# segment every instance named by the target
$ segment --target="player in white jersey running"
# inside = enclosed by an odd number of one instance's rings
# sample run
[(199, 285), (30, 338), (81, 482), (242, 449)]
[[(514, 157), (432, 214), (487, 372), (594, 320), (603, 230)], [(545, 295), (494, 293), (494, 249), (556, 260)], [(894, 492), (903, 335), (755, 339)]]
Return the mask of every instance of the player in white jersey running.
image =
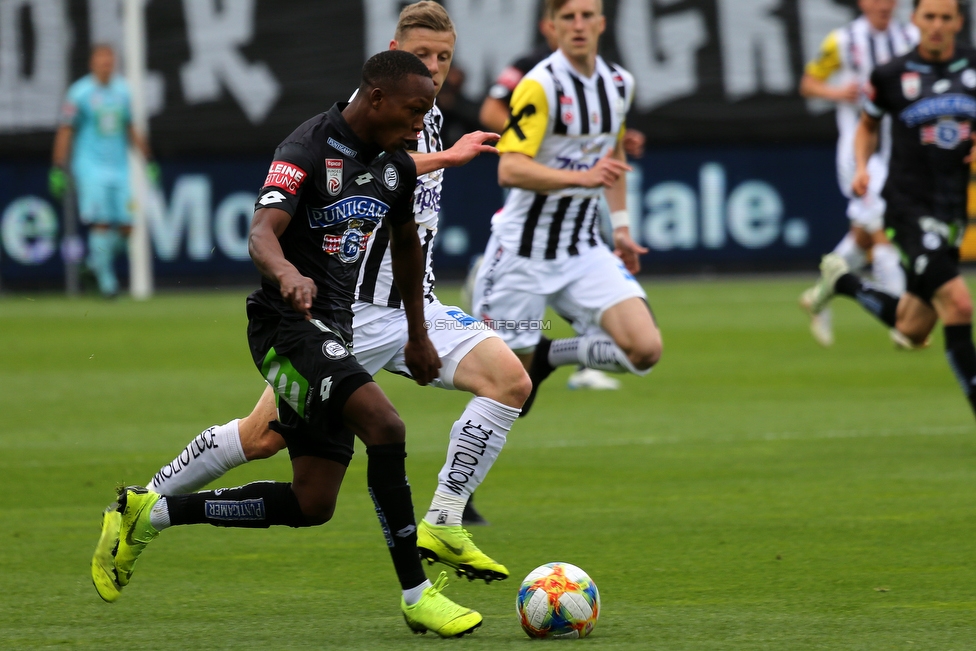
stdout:
[[(525, 415), (541, 382), (558, 366), (579, 364), (601, 370), (646, 375), (661, 356), (662, 341), (643, 290), (632, 275), (639, 270), (639, 255), (647, 251), (631, 240), (626, 202), (626, 161), (622, 143), (626, 114), (633, 98), (634, 78), (622, 68), (608, 64), (597, 55), (598, 41), (606, 25), (601, 0), (546, 0), (546, 16), (552, 23), (559, 49), (526, 74), (515, 89), (511, 102), (511, 117), (499, 143), (499, 184), (512, 188), (503, 207), (492, 219), (492, 233), (473, 291), (474, 310), (495, 329), (529, 369), (534, 389), (522, 408)], [(572, 320), (579, 337), (551, 341), (541, 335), (546, 305)], [(611, 252), (600, 237), (598, 205), (603, 194), (611, 211), (615, 252)]]
[[(905, 279), (897, 251), (886, 236), (883, 227), (885, 203), (880, 194), (886, 180), (891, 148), (889, 116), (882, 124), (878, 151), (870, 158), (871, 185), (863, 196), (855, 196), (851, 190), (855, 170), (854, 137), (860, 115), (863, 90), (874, 68), (910, 51), (918, 41), (917, 27), (892, 19), (896, 0), (858, 0), (862, 15), (850, 23), (831, 32), (822, 43), (818, 57), (807, 65), (799, 89), (804, 97), (824, 99), (836, 103), (836, 115), (839, 134), (836, 161), (838, 182), (842, 193), (848, 200), (847, 216), (850, 220), (850, 230), (832, 252), (843, 258), (851, 270), (863, 269), (870, 251), (874, 281), (881, 290), (899, 297), (905, 290)], [(818, 311), (812, 309), (813, 287), (802, 294), (800, 304), (811, 316), (811, 333), (820, 345), (831, 346), (834, 340), (830, 307)]]
[[(444, 563), (470, 579), (501, 580), (509, 576), (506, 567), (481, 552), (460, 524), (466, 501), (497, 458), (532, 384), (518, 359), (497, 335), (459, 308), (440, 304), (433, 292), (432, 245), (436, 232), (444, 167), (463, 165), (479, 154), (496, 150), (483, 142), (498, 139), (497, 133), (473, 132), (444, 152), (440, 138), (441, 113), (435, 105), (425, 118), (414, 157), (418, 174), (414, 211), (426, 260), (425, 287), (427, 332), (442, 361), (440, 373), (431, 385), (475, 394), (451, 429), (446, 462), (438, 476), (438, 485), (425, 519), (418, 524), (418, 548), (425, 559)], [(249, 416), (209, 428), (196, 437), (172, 462), (160, 468), (146, 487), (165, 496), (195, 491), (245, 462), (272, 456), (285, 447), (284, 439), (271, 427), (278, 427), (274, 392), (269, 385)], [(389, 230), (385, 224), (369, 237), (354, 304), (353, 347), (358, 362), (372, 375), (383, 369), (410, 376), (404, 360), (408, 339), (407, 320), (392, 277)], [(423, 1), (403, 8), (391, 48), (409, 51), (425, 62), (439, 91), (452, 62), (456, 33), (447, 12), (436, 2)], [(339, 177), (337, 183), (355, 183), (355, 179)]]

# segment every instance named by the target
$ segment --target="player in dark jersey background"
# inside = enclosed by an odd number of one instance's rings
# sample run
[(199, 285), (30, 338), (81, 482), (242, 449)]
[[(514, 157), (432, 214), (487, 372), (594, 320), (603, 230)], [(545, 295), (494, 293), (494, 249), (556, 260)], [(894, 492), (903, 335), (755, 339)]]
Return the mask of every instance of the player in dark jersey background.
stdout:
[(275, 391), (279, 405), (278, 430), (288, 445), (294, 474), (293, 483), (257, 482), (240, 487), (165, 497), (135, 486), (120, 492), (119, 542), (112, 569), (93, 559), (93, 579), (100, 596), (112, 602), (130, 579), (136, 559), (161, 530), (173, 525), (207, 523), (219, 526), (265, 528), (271, 525), (302, 527), (324, 524), (332, 517), (339, 489), (352, 454), (355, 435), (365, 443), (368, 458), (367, 482), (403, 592), (401, 608), (408, 626), (416, 632), (431, 630), (444, 637), (465, 635), (481, 625), (481, 615), (442, 596), (446, 572), (432, 586), (425, 576), (418, 553), (413, 506), (405, 471), (405, 427), (388, 399), (352, 355), (352, 302), (366, 240), (382, 219), (388, 222), (394, 274), (408, 322), (407, 367), (421, 385), (435, 378), (441, 363), (424, 327), (423, 258), (412, 210), (417, 168), (404, 147), (416, 139), (436, 94), (429, 70), (415, 55), (401, 51), (386, 51), (373, 57), (363, 66), (363, 80), (357, 97), (305, 122), (279, 146), (257, 203), (249, 235), (249, 253), (263, 276), (262, 287), (247, 298), (248, 338), (255, 364)]
[(846, 263), (839, 256), (825, 255), (817, 300), (823, 306), (835, 292), (851, 297), (905, 339), (906, 346), (923, 347), (939, 319), (943, 324), (948, 362), (976, 412), (976, 350), (972, 338), (972, 300), (967, 285), (958, 272), (959, 251), (967, 221), (967, 187), (974, 148), (973, 125), (976, 120), (976, 50), (959, 46), (954, 39), (964, 24), (957, 0), (916, 0), (912, 21), (920, 30), (919, 48), (874, 70), (855, 140), (856, 174), (851, 188), (857, 196), (865, 193), (869, 180), (867, 160), (876, 149), (880, 120), (886, 114), (892, 114), (892, 151), (888, 177), (882, 196), (886, 199), (885, 226), (889, 236), (899, 249), (906, 274), (907, 292), (899, 299), (870, 286), (848, 272)]

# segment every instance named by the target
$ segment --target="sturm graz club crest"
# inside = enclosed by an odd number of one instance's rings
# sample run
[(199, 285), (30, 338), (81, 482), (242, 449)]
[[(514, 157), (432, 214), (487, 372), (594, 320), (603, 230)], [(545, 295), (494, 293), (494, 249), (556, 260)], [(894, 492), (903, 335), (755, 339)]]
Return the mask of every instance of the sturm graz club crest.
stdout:
[(345, 357), (349, 354), (347, 349), (343, 345), (338, 342), (333, 340), (329, 340), (324, 343), (322, 347), (322, 351), (324, 355), (332, 359), (340, 359)]
[(399, 179), (398, 172), (393, 164), (387, 164), (383, 171), (383, 181), (387, 188), (392, 191), (398, 187)]
[(341, 192), (343, 171), (343, 163), (342, 159), (326, 159), (326, 188), (329, 195), (336, 196)]

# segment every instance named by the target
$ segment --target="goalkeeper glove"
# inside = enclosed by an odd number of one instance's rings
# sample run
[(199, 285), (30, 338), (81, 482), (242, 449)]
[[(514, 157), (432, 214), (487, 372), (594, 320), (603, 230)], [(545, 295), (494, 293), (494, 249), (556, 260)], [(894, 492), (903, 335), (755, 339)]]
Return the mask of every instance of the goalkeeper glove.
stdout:
[(65, 170), (57, 166), (55, 166), (50, 169), (48, 181), (49, 191), (53, 198), (57, 199), (61, 199), (64, 195), (67, 189), (68, 183), (68, 176)]
[(157, 162), (149, 161), (146, 165), (146, 173), (149, 183), (154, 186), (159, 184), (161, 176), (161, 171)]

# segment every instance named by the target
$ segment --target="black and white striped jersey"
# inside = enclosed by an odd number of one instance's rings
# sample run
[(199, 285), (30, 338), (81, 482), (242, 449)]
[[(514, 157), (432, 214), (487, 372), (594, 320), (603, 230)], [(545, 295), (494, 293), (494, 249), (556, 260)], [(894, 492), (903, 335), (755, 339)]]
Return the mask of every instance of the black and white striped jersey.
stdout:
[[(918, 29), (913, 25), (892, 20), (886, 30), (880, 31), (874, 29), (866, 17), (862, 15), (846, 25), (830, 32), (821, 45), (817, 57), (806, 65), (805, 73), (822, 81), (831, 80), (839, 85), (855, 82), (862, 86), (866, 86), (874, 69), (912, 50), (918, 42)], [(853, 169), (853, 143), (863, 101), (856, 103), (839, 103), (836, 108), (836, 117), (839, 134), (838, 145), (838, 162)], [(890, 156), (890, 124), (886, 122), (881, 132), (879, 151), (885, 162)]]
[[(384, 222), (375, 232), (368, 242), (356, 289), (356, 297), (358, 301), (394, 308), (402, 308), (402, 298), (393, 281), (392, 260), (389, 245), (389, 231)], [(438, 225), (444, 170), (440, 169), (418, 177), (414, 197), (414, 215), (425, 260), (424, 293), (426, 303), (434, 300), (434, 275), (432, 267), (433, 247)], [(417, 151), (422, 154), (443, 151), (441, 136), (443, 117), (436, 103), (424, 118), (424, 130), (419, 134)]]
[[(634, 82), (630, 73), (597, 57), (595, 73), (585, 79), (558, 49), (524, 76), (516, 88), (510, 106), (512, 115), (498, 146), (499, 151), (522, 153), (549, 167), (560, 169), (585, 170), (593, 167), (600, 158), (614, 149), (625, 130), (625, 117), (633, 98)], [(492, 218), (492, 232), (503, 246), (521, 256), (542, 260), (560, 259), (578, 254), (585, 249), (603, 244), (599, 232), (599, 203), (604, 189), (575, 187), (544, 194), (518, 188), (511, 189), (502, 210)]]

